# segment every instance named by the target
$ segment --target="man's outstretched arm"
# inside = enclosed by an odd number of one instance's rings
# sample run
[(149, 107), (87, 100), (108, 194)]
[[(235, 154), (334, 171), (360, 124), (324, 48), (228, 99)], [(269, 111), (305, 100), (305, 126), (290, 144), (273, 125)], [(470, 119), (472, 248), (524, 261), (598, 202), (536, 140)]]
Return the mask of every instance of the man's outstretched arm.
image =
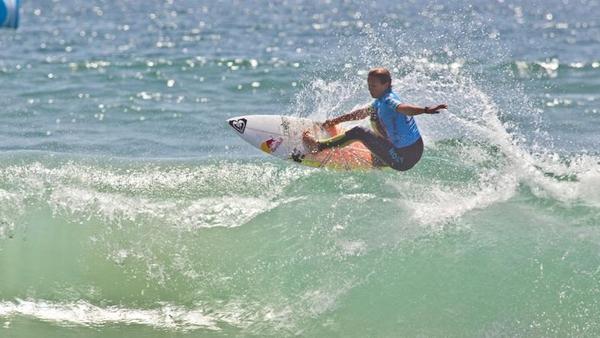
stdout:
[(411, 116), (423, 114), (435, 114), (439, 113), (439, 110), (448, 108), (447, 104), (440, 104), (435, 106), (429, 107), (421, 107), (414, 105), (401, 103), (396, 106), (396, 111), (403, 114)]
[(347, 114), (331, 119), (326, 120), (323, 124), (324, 127), (334, 126), (340, 123), (350, 121), (359, 120), (363, 119), (367, 117), (371, 114), (373, 108), (370, 106), (368, 106), (363, 108), (357, 109)]

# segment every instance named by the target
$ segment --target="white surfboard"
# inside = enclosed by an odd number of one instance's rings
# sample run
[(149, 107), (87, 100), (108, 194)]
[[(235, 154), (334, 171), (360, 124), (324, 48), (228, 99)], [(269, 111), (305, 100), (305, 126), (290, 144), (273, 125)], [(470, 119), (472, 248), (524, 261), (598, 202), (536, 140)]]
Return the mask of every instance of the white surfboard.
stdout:
[(374, 168), (372, 154), (359, 141), (341, 148), (326, 149), (317, 153), (311, 153), (305, 147), (302, 141), (303, 132), (308, 130), (318, 139), (333, 137), (344, 130), (338, 126), (326, 129), (322, 127), (320, 123), (309, 119), (277, 115), (246, 115), (232, 118), (226, 121), (242, 139), (264, 152), (282, 159), (313, 167), (325, 167), (344, 170), (365, 169)]

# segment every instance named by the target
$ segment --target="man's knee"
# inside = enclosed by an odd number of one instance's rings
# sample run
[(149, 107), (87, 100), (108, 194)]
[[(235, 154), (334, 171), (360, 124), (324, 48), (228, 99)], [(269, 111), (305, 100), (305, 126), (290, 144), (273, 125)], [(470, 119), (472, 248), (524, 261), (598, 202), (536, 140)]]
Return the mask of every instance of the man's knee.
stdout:
[(370, 132), (364, 127), (360, 126), (355, 126), (346, 132), (347, 135), (353, 138), (360, 139), (362, 138)]

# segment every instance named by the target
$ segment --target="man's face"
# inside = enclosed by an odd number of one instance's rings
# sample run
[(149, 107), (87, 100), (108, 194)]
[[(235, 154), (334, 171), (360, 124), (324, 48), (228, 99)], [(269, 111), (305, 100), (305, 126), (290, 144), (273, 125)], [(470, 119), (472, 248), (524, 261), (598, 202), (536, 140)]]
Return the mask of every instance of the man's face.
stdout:
[(389, 88), (390, 84), (391, 83), (381, 83), (380, 80), (375, 77), (370, 76), (367, 80), (368, 84), (369, 91), (372, 97), (374, 98), (378, 98), (382, 96), (385, 91)]

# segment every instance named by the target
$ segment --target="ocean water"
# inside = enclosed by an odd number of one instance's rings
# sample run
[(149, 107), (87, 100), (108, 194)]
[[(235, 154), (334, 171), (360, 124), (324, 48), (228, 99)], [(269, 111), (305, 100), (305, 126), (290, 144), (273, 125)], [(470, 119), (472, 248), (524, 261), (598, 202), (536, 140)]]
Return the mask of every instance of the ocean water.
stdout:
[[(600, 54), (599, 0), (526, 1), (291, 1), (126, 1), (43, 0), (22, 2), (20, 29), (0, 31), (0, 337), (203, 337), (594, 336), (600, 335)], [(410, 172), (340, 172), (302, 167), (269, 157), (239, 139), (224, 120), (243, 114), (284, 114), (324, 120), (370, 102), (365, 73), (376, 65), (392, 69), (395, 90), (408, 102), (423, 105), (446, 102), (450, 110), (438, 115), (416, 117), (426, 144), (423, 160)]]

